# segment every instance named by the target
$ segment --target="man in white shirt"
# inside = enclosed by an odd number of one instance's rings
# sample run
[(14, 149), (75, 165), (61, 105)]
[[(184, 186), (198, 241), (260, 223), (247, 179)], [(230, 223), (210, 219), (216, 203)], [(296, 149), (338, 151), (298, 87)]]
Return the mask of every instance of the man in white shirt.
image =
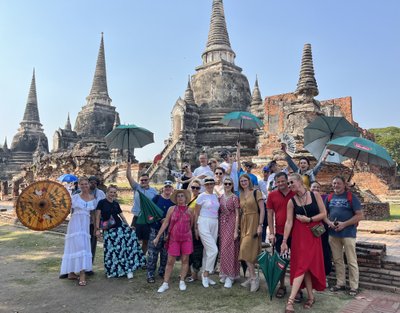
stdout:
[(193, 173), (194, 176), (202, 182), (201, 191), (202, 192), (205, 190), (203, 184), (204, 177), (205, 178), (209, 176), (214, 177), (214, 174), (211, 169), (208, 165), (208, 158), (206, 153), (202, 152), (201, 154), (200, 152), (199, 158), (200, 166), (195, 169)]
[(263, 171), (263, 179), (258, 180), (258, 184), (259, 188), (263, 195), (263, 199), (266, 201), (267, 200), (268, 192), (268, 179), (270, 175), (270, 170), (269, 166), (264, 166)]
[(234, 161), (234, 159), (231, 153), (227, 150), (225, 150), (220, 153), (220, 157), (224, 160), (221, 164), (220, 162), (220, 167), (224, 168), (225, 170), (225, 175), (230, 177), (232, 180), (234, 185), (234, 189), (235, 193), (237, 193), (239, 184), (238, 180), (238, 163)]

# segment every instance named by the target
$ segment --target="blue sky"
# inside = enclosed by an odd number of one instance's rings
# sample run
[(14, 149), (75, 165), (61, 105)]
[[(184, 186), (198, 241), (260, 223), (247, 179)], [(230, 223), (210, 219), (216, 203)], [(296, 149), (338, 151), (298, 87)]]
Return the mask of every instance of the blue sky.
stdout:
[[(35, 67), (40, 118), (51, 146), (53, 134), (58, 127), (63, 127), (70, 111), (72, 125), (90, 90), (100, 41), (100, 32), (104, 33), (109, 95), (120, 114), (122, 123), (134, 123), (155, 132), (155, 143), (134, 151), (140, 161), (150, 160), (162, 149), (171, 127), (170, 112), (178, 97), (184, 94), (188, 76), (195, 73), (195, 67), (201, 65), (201, 56), (206, 44), (209, 27), (212, 0), (83, 0), (12, 0), (0, 0), (0, 91), (1, 97), (0, 144), (7, 135), (9, 146), (22, 118), (30, 85), (33, 67)], [(252, 89), (257, 74), (262, 97), (294, 91), (298, 80), (303, 44), (312, 43), (315, 73), (320, 93), (317, 99), (322, 100), (352, 95), (354, 119), (364, 128), (399, 126), (400, 50), (400, 2), (393, 0), (382, 1), (340, 0), (331, 1), (311, 0), (298, 1), (246, 0), (224, 0), (225, 14), (232, 48), (237, 54), (235, 64), (243, 68)]]

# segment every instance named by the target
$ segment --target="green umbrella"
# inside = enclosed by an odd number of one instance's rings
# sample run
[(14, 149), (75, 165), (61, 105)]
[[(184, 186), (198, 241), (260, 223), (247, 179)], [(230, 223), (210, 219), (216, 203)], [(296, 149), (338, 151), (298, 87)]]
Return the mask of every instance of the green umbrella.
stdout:
[(281, 257), (276, 250), (272, 255), (268, 251), (263, 251), (257, 258), (260, 267), (265, 277), (271, 301), (275, 290), (277, 285), (280, 280), (282, 275), (289, 263), (289, 260)]
[[(356, 128), (349, 122), (343, 117), (319, 116), (307, 126), (304, 130), (304, 148), (308, 150), (316, 159), (320, 159), (324, 152), (325, 147), (328, 142), (334, 139), (345, 136), (351, 136), (358, 137), (360, 134), (357, 128)], [(344, 159), (334, 155), (329, 155), (327, 161), (332, 162), (340, 163)]]
[(138, 191), (140, 199), (140, 206), (141, 210), (138, 216), (136, 223), (139, 224), (151, 224), (155, 222), (160, 221), (163, 217), (163, 211), (151, 200), (145, 196), (142, 192)]
[(236, 112), (231, 112), (226, 114), (221, 120), (222, 124), (227, 126), (239, 128), (239, 142), (240, 140), (240, 133), (241, 129), (251, 129), (260, 128), (264, 125), (262, 121), (258, 118), (252, 114), (248, 112), (238, 111), (234, 111)]
[(153, 133), (146, 129), (132, 124), (129, 125), (120, 125), (116, 127), (109, 133), (105, 137), (106, 142), (109, 148), (112, 149), (114, 148), (128, 151), (128, 161), (130, 158), (130, 148), (140, 148), (146, 145), (154, 142), (154, 137)]

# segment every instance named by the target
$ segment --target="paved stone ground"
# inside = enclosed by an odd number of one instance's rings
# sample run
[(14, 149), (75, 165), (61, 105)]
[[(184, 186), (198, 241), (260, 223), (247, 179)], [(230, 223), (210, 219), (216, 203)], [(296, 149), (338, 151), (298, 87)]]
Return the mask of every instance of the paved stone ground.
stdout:
[(383, 292), (368, 290), (364, 290), (353, 300), (346, 305), (339, 313), (400, 313), (400, 295), (396, 294), (392, 294)]

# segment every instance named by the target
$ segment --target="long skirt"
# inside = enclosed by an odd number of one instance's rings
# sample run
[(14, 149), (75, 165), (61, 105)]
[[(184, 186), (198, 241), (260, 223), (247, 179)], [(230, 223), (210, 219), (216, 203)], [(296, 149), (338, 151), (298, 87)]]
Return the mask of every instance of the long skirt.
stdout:
[(132, 273), (137, 269), (145, 265), (145, 258), (135, 232), (128, 225), (123, 225), (121, 226), (104, 231), (104, 264), (107, 277), (119, 277), (127, 275), (128, 273)]

